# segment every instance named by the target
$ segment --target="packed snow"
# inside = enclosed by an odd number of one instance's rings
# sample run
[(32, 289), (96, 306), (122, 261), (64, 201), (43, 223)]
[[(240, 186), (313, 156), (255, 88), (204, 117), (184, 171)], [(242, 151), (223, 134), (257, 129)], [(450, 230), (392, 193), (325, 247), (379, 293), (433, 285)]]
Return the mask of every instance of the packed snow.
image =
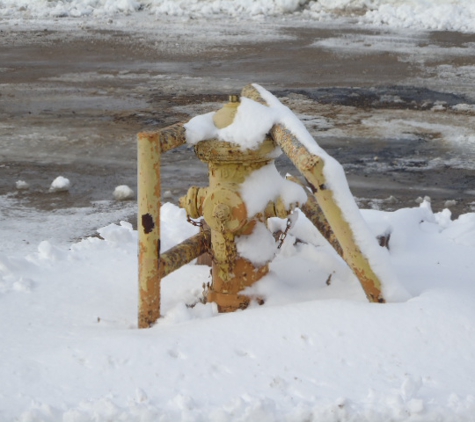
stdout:
[(253, 216), (264, 209), (269, 201), (275, 202), (280, 198), (287, 210), (292, 210), (296, 205), (305, 203), (307, 200), (307, 196), (303, 188), (298, 185), (283, 178), (278, 172), (274, 164), (272, 163), (253, 172), (245, 181), (241, 186), (241, 195), (246, 205), (249, 215)]
[(330, 21), (343, 16), (358, 20), (361, 24), (415, 29), (448, 30), (467, 32), (475, 32), (475, 3), (470, 0), (326, 0), (150, 0), (1, 0), (0, 5), (0, 17), (9, 18), (99, 18), (138, 14), (154, 16), (158, 19), (173, 17), (188, 19), (229, 17), (235, 19), (249, 18), (258, 19), (264, 17), (295, 17), (311, 21)]

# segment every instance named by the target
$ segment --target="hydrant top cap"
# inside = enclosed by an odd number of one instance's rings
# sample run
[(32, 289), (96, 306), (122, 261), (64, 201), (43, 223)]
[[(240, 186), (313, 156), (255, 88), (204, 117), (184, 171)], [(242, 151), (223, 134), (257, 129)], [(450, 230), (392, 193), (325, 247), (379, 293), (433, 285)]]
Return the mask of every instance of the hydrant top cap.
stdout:
[(229, 103), (225, 104), (221, 109), (217, 111), (213, 117), (213, 121), (216, 127), (220, 129), (224, 128), (232, 124), (235, 116), (237, 112), (237, 108), (240, 106), (239, 96), (235, 95), (229, 95)]

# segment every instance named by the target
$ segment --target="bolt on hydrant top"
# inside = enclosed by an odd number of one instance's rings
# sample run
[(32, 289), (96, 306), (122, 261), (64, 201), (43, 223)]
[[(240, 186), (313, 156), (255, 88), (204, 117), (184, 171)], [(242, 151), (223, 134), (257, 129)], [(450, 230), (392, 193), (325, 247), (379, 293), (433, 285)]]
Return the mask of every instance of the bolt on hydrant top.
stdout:
[(222, 129), (232, 124), (234, 120), (238, 108), (240, 104), (239, 95), (229, 95), (229, 103), (225, 104), (222, 108), (215, 113), (213, 117), (213, 121), (215, 125), (218, 129)]

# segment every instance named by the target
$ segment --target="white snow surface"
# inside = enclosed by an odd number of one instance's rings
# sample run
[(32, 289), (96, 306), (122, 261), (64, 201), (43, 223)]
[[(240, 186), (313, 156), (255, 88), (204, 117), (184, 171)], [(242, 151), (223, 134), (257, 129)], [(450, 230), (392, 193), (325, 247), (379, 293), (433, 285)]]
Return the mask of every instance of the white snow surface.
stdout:
[(129, 0), (0, 0), (0, 17), (17, 19), (70, 18), (103, 18), (137, 14), (154, 16), (158, 19), (177, 17), (186, 19), (193, 18), (254, 18), (271, 17), (284, 18), (288, 16), (310, 21), (329, 21), (344, 16), (359, 20), (359, 23), (364, 24), (405, 28), (439, 30), (453, 30), (465, 32), (475, 32), (475, 3), (471, 0), (304, 0)]
[[(209, 267), (188, 265), (164, 278), (162, 288), (162, 318), (152, 329), (137, 330), (137, 234), (128, 223), (112, 224), (98, 230), (101, 237), (90, 237), (69, 246), (56, 246), (46, 241), (40, 243), (36, 252), (22, 256), (0, 255), (0, 420), (11, 421), (328, 421), (472, 421), (475, 413), (475, 290), (474, 275), (475, 214), (470, 212), (452, 221), (449, 210), (434, 214), (426, 201), (420, 207), (389, 212), (362, 210), (362, 215), (375, 235), (391, 230), (389, 256), (397, 275), (414, 298), (402, 303), (368, 304), (356, 278), (306, 218), (301, 214), (271, 265), (270, 273), (248, 292), (266, 300), (264, 305), (231, 314), (217, 314), (214, 304), (187, 306), (198, 301), (204, 283), (209, 282)], [(192, 234), (197, 229), (186, 223), (183, 210), (165, 203), (161, 221), (163, 242), (169, 247)], [(286, 221), (272, 219), (273, 227), (282, 227)]]
[(264, 223), (258, 222), (257, 223), (251, 235), (237, 236), (236, 243), (237, 250), (240, 256), (249, 260), (256, 266), (262, 266), (273, 259), (278, 249), (273, 236)]

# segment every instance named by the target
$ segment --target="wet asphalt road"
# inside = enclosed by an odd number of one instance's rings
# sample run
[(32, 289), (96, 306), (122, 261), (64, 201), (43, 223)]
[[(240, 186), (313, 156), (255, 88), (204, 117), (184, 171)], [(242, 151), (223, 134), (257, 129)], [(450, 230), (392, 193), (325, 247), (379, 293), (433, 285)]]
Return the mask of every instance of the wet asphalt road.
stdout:
[[(226, 31), (232, 31), (232, 26), (223, 25), (220, 43), (195, 43), (190, 36), (182, 49), (170, 47), (170, 34), (149, 36), (128, 31), (84, 29), (69, 32), (50, 28), (21, 30), (1, 23), (0, 61), (0, 193), (21, 197), (23, 205), (32, 209), (47, 209), (88, 206), (92, 200), (111, 199), (114, 187), (121, 184), (136, 187), (136, 132), (154, 130), (218, 108), (228, 94), (238, 92), (248, 82), (257, 82), (272, 91), (300, 117), (320, 144), (344, 165), (352, 191), (362, 206), (389, 209), (414, 206), (416, 197), (431, 196), (435, 210), (442, 209), (446, 200), (456, 200), (450, 207), (455, 214), (471, 211), (475, 200), (475, 167), (471, 164), (475, 146), (470, 143), (475, 132), (474, 92), (475, 80), (470, 72), (475, 64), (475, 35), (452, 33), (405, 34), (359, 28), (281, 26), (269, 28), (283, 39), (260, 39), (226, 42)], [(206, 185), (207, 168), (195, 158), (191, 149), (183, 147), (166, 154), (162, 162), (163, 188), (168, 200), (175, 202), (193, 184)], [(68, 195), (45, 195), (52, 180), (60, 174), (74, 182)], [(283, 156), (276, 163), (281, 172), (298, 173)], [(31, 184), (28, 191), (15, 191), (16, 180), (26, 180)], [(176, 36), (181, 41), (189, 29), (182, 24)], [(405, 121), (415, 122), (409, 129), (404, 126)], [(462, 141), (456, 144), (457, 132), (462, 134)]]

